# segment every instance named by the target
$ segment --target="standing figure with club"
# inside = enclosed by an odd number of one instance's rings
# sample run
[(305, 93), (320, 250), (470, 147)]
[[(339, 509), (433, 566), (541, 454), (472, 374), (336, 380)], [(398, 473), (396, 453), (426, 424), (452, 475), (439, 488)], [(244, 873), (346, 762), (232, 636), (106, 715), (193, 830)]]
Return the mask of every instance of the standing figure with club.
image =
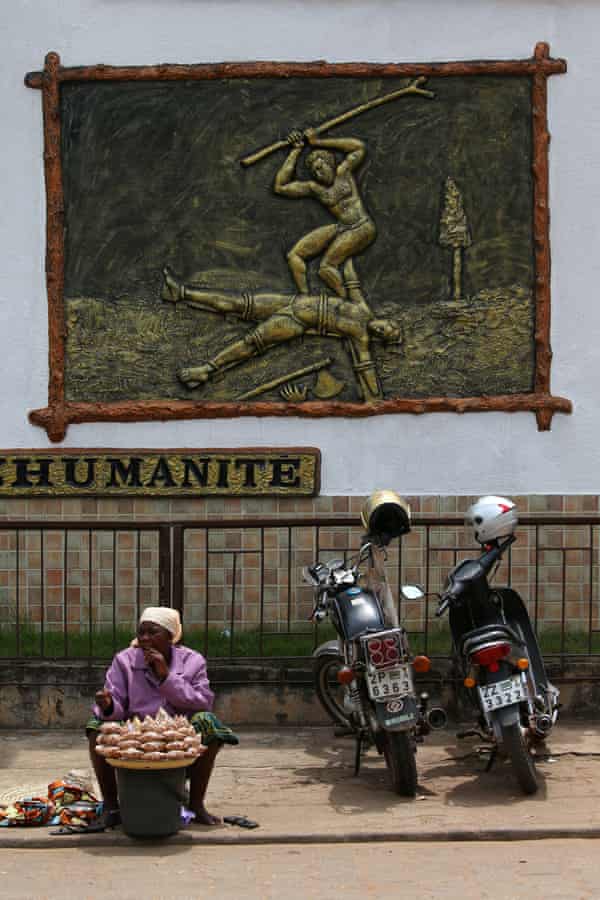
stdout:
[[(279, 195), (295, 198), (314, 197), (327, 208), (336, 221), (313, 230), (301, 238), (286, 255), (293, 279), (300, 293), (309, 294), (306, 261), (322, 254), (318, 272), (322, 281), (340, 297), (346, 299), (347, 291), (342, 272), (343, 264), (365, 250), (376, 238), (376, 227), (365, 207), (353, 174), (366, 158), (366, 146), (361, 140), (353, 138), (320, 138), (314, 129), (308, 129), (303, 133), (294, 130), (287, 139), (292, 148), (275, 176), (274, 191)], [(296, 165), (306, 143), (312, 148), (306, 158), (306, 164), (313, 177), (309, 180), (297, 180)], [(343, 153), (344, 157), (341, 162), (336, 161), (335, 151)]]

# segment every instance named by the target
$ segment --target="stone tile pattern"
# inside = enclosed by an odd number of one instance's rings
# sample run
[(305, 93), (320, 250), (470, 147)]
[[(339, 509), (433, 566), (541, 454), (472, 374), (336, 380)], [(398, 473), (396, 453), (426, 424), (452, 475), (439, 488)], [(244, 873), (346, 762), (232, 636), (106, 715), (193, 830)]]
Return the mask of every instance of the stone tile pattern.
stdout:
[[(49, 630), (87, 631), (91, 622), (93, 628), (111, 628), (114, 619), (118, 625), (133, 628), (141, 607), (158, 604), (158, 532), (97, 532), (93, 524), (109, 520), (148, 525), (152, 522), (215, 520), (215, 529), (186, 529), (184, 549), (184, 606), (186, 627), (244, 630), (262, 628), (268, 632), (307, 631), (313, 591), (301, 582), (301, 568), (319, 558), (324, 560), (357, 550), (362, 532), (360, 528), (325, 526), (317, 530), (307, 527), (288, 528), (283, 521), (300, 516), (358, 516), (364, 497), (324, 497), (279, 499), (231, 498), (181, 499), (45, 499), (0, 501), (0, 627), (12, 626), (18, 620)], [(536, 568), (536, 527), (520, 527), (509, 566), (505, 563), (495, 579), (498, 584), (509, 582), (521, 593), (539, 627), (585, 630), (600, 628), (598, 579), (600, 529), (587, 526), (540, 526), (537, 537), (539, 549)], [(455, 527), (416, 528), (389, 551), (388, 570), (394, 596), (398, 596), (399, 583), (420, 583), (433, 593), (442, 587), (448, 570), (459, 560), (477, 551), (466, 527)], [(531, 496), (513, 497), (522, 513), (598, 514), (599, 496)], [(464, 512), (475, 497), (422, 496), (408, 498), (415, 513), (439, 516)], [(401, 620), (410, 631), (421, 632), (438, 627), (434, 615), (436, 602), (434, 596), (425, 601), (400, 604)], [(65, 530), (21, 532), (17, 548), (17, 534), (9, 525), (13, 520), (58, 521)], [(246, 528), (243, 522), (263, 517), (282, 519), (282, 527)], [(219, 519), (240, 520), (240, 528), (219, 529)], [(69, 522), (89, 522), (89, 531), (69, 531)], [(264, 543), (264, 561), (261, 567), (261, 539)]]

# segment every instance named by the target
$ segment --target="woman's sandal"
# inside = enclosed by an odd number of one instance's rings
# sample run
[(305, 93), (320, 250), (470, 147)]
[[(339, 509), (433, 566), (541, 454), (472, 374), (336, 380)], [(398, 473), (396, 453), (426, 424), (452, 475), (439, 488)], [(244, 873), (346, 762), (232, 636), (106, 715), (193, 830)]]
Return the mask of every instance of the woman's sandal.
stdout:
[(252, 829), (259, 827), (259, 823), (248, 819), (246, 816), (226, 816), (223, 818), (223, 822), (229, 824), (238, 826), (243, 828)]

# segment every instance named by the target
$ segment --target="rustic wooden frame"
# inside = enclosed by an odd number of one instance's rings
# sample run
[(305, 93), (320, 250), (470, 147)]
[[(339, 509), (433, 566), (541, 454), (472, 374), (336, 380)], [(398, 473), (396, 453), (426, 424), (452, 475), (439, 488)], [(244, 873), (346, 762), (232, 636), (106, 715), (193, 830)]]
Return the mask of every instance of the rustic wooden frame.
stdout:
[[(537, 43), (533, 58), (524, 60), (394, 64), (349, 63), (344, 64), (267, 62), (185, 65), (169, 64), (135, 67), (94, 66), (62, 68), (57, 52), (47, 53), (44, 70), (25, 75), (25, 86), (42, 90), (45, 174), (47, 210), (46, 237), (47, 241), (46, 264), (49, 334), (49, 376), (48, 407), (31, 411), (29, 421), (46, 429), (50, 441), (61, 442), (70, 423), (109, 421), (114, 422), (210, 418), (244, 416), (363, 417), (383, 413), (469, 412), (484, 411), (534, 411), (539, 430), (549, 430), (554, 412), (571, 413), (571, 401), (550, 394), (551, 347), (550, 342), (550, 247), (549, 243), (547, 77), (566, 72), (566, 61), (549, 57), (549, 44)], [(102, 403), (67, 402), (65, 396), (64, 264), (64, 211), (61, 155), (60, 84), (71, 81), (176, 80), (198, 80), (224, 78), (323, 77), (399, 77), (473, 75), (529, 76), (532, 80), (533, 178), (534, 183), (533, 228), (535, 251), (535, 367), (534, 390), (530, 393), (459, 398), (444, 397), (398, 398), (370, 403), (328, 402), (314, 401), (297, 404), (278, 402), (224, 403), (169, 400)]]

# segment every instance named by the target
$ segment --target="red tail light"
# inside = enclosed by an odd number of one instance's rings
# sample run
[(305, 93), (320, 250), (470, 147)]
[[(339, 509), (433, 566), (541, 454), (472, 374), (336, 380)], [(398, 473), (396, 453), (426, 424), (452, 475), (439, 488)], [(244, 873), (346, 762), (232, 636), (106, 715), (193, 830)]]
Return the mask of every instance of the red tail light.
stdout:
[(377, 668), (397, 665), (400, 659), (400, 655), (396, 638), (392, 636), (389, 638), (373, 638), (368, 641), (368, 650), (371, 663)]
[(351, 683), (355, 678), (355, 674), (351, 668), (347, 666), (343, 666), (338, 670), (337, 675), (337, 679), (340, 684), (346, 685)]
[(492, 672), (497, 672), (499, 668), (499, 661), (510, 654), (511, 650), (511, 645), (505, 642), (501, 642), (484, 648), (474, 653), (471, 657), (471, 661), (477, 665), (484, 666)]

